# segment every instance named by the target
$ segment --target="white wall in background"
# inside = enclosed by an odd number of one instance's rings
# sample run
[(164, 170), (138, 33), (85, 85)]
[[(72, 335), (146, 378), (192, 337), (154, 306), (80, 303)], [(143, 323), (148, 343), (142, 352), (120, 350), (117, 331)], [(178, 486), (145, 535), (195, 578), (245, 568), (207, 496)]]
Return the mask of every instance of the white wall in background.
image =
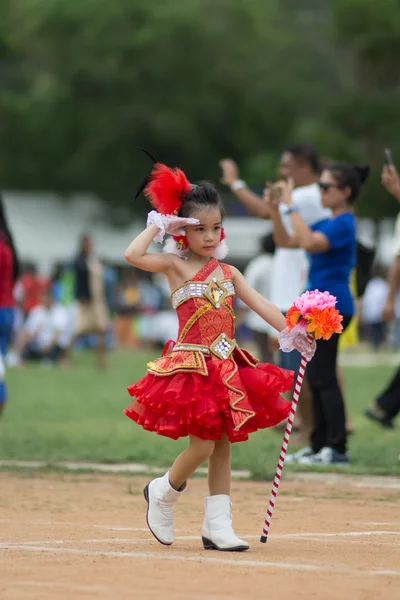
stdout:
[(108, 225), (103, 214), (102, 204), (92, 196), (76, 196), (71, 200), (60, 199), (57, 195), (3, 192), (7, 214), (21, 260), (35, 263), (42, 273), (48, 273), (55, 262), (64, 262), (72, 259), (76, 254), (80, 237), (83, 233), (90, 232), (94, 240), (97, 254), (102, 258), (116, 264), (124, 264), (124, 252), (131, 241), (140, 231), (143, 224), (133, 221), (123, 228), (118, 228)]
[[(89, 195), (76, 195), (66, 201), (55, 194), (43, 193), (33, 193), (3, 192), (7, 213), (21, 259), (35, 263), (42, 273), (48, 273), (54, 263), (68, 261), (76, 255), (80, 235), (89, 231), (94, 239), (97, 254), (103, 259), (116, 264), (125, 265), (124, 251), (135, 236), (145, 227), (143, 219), (134, 219), (123, 228), (119, 228), (107, 223), (102, 204), (96, 197)], [(230, 250), (229, 257), (234, 262), (246, 263), (259, 252), (260, 238), (271, 231), (270, 221), (248, 216), (242, 217), (225, 217), (224, 225)], [(373, 221), (367, 219), (359, 220), (359, 233), (362, 240), (372, 244), (377, 243), (379, 260), (386, 265), (392, 260), (392, 241), (394, 220), (388, 219), (381, 220), (377, 228)], [(162, 247), (158, 244), (152, 244), (151, 251), (160, 251)]]

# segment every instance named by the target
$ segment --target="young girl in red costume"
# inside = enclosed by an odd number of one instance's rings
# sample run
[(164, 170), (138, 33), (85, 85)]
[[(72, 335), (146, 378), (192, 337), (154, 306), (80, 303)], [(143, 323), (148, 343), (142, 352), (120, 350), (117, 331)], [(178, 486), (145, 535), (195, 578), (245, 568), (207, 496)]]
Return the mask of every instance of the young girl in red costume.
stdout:
[[(278, 424), (288, 416), (291, 404), (279, 395), (291, 389), (293, 374), (273, 365), (260, 363), (245, 350), (239, 348), (234, 338), (234, 301), (235, 295), (279, 331), (285, 328), (286, 322), (280, 311), (249, 286), (236, 268), (220, 262), (227, 254), (222, 225), (223, 205), (217, 190), (211, 183), (190, 184), (182, 171), (157, 163), (145, 188), (145, 194), (155, 209), (148, 214), (147, 227), (131, 244), (125, 254), (126, 261), (138, 268), (147, 271), (165, 273), (172, 291), (171, 300), (180, 320), (177, 343), (166, 347), (161, 358), (149, 363), (146, 375), (127, 389), (134, 399), (124, 413), (145, 429), (173, 439), (189, 435), (189, 446), (178, 457), (165, 475), (151, 481), (143, 491), (147, 502), (147, 522), (150, 530), (159, 542), (169, 546), (174, 540), (173, 515), (174, 505), (186, 488), (186, 481), (204, 461), (208, 460), (209, 495), (205, 500), (205, 515), (202, 532), (204, 549), (243, 551), (249, 548), (248, 543), (238, 538), (232, 528), (230, 493), (230, 443), (248, 440), (249, 433)], [(165, 245), (163, 254), (148, 253), (148, 248), (153, 241), (162, 243), (165, 234), (173, 235)], [(294, 346), (306, 353), (310, 345), (305, 334), (299, 334)]]

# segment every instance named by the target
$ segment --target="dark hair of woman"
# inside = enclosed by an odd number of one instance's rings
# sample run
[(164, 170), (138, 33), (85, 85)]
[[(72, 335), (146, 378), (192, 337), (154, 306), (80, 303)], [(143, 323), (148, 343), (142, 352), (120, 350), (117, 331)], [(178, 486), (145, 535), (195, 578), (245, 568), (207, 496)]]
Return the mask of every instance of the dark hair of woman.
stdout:
[(351, 192), (348, 201), (350, 204), (355, 202), (360, 192), (362, 186), (368, 177), (370, 170), (370, 166), (357, 166), (342, 162), (335, 162), (326, 166), (326, 170), (330, 172), (339, 186), (343, 189), (347, 187), (350, 188)]
[(4, 208), (4, 202), (2, 197), (0, 194), (0, 230), (6, 235), (8, 245), (9, 245), (12, 252), (13, 258), (13, 275), (14, 283), (20, 275), (20, 265), (19, 261), (15, 247), (12, 235), (8, 226), (7, 220)]
[(221, 213), (221, 216), (224, 216), (224, 209), (222, 200), (215, 185), (209, 182), (201, 182), (192, 186), (192, 188), (185, 196), (179, 212), (179, 216), (187, 218), (194, 214), (195, 212), (204, 208), (214, 207), (219, 209)]

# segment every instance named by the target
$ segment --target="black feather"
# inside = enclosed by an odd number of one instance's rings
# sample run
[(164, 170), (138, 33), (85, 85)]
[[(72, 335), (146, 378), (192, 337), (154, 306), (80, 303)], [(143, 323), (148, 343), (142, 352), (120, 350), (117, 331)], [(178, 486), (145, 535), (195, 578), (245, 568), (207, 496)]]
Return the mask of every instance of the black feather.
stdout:
[[(138, 197), (143, 191), (149, 182), (150, 174), (149, 174), (142, 180), (136, 191), (134, 197), (135, 201)], [(155, 164), (158, 162), (148, 151), (141, 147), (137, 147), (141, 150), (152, 160), (153, 164)]]
[(143, 151), (152, 161), (153, 163), (157, 163), (158, 162), (148, 151), (141, 147), (138, 148)]
[(136, 200), (143, 191), (147, 185), (149, 181), (149, 175), (142, 180), (142, 181), (136, 191), (134, 196), (134, 200)]

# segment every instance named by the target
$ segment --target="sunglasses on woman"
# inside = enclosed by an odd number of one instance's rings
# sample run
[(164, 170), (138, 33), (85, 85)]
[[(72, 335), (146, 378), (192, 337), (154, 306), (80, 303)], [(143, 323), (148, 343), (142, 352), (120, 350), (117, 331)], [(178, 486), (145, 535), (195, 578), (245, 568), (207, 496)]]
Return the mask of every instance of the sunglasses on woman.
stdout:
[(338, 185), (333, 183), (323, 182), (318, 182), (318, 185), (321, 191), (327, 191), (331, 188), (336, 188), (340, 189), (341, 186)]

